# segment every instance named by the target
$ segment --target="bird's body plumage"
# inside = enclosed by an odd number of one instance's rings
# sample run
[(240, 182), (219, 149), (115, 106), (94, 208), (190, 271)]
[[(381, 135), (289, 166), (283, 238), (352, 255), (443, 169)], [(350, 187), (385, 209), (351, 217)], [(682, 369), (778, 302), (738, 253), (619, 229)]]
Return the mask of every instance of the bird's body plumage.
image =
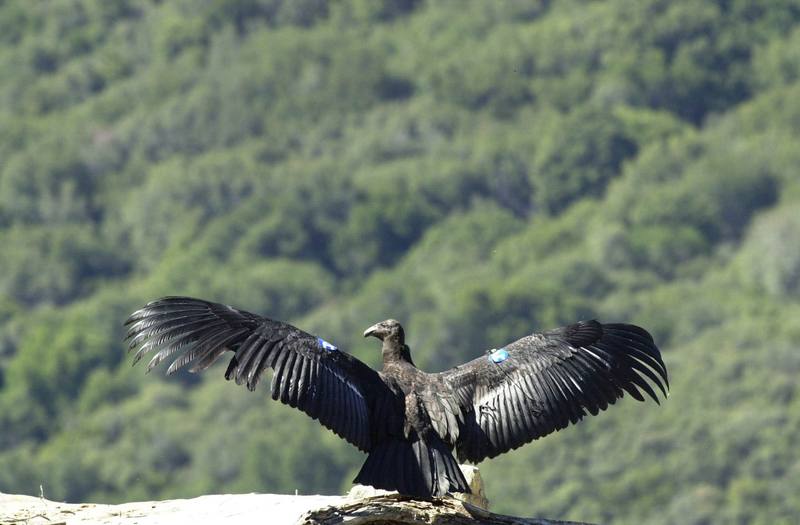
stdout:
[(555, 330), (533, 334), (442, 373), (425, 373), (414, 366), (401, 325), (392, 319), (376, 324), (364, 333), (382, 339), (383, 369), (378, 372), (331, 344), (296, 327), (221, 304), (185, 297), (167, 297), (148, 304), (128, 318), (130, 349), (136, 349), (135, 363), (147, 353), (154, 353), (147, 369), (174, 355), (168, 374), (190, 364), (190, 371), (203, 371), (225, 354), (234, 352), (224, 376), (254, 390), (267, 367), (272, 369), (271, 398), (301, 410), (370, 456), (354, 481), (419, 497), (440, 496), (453, 491), (470, 492), (452, 453), (462, 460), (477, 462), (515, 448), (580, 420), (587, 412), (595, 415), (626, 393), (643, 401), (641, 390), (659, 402), (649, 380), (666, 395), (668, 384), (666, 368), (650, 335), (638, 326), (586, 321)]

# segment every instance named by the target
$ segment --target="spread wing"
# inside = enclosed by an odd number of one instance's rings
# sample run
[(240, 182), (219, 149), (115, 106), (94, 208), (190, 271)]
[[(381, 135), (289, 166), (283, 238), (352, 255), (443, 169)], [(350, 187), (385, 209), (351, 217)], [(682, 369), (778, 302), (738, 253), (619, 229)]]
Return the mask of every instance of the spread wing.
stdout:
[(286, 323), (275, 321), (225, 305), (187, 297), (166, 297), (150, 303), (132, 314), (126, 322), (128, 329), (129, 350), (135, 350), (134, 365), (147, 353), (153, 354), (148, 371), (168, 357), (174, 358), (166, 373), (171, 374), (189, 364), (192, 372), (204, 370), (229, 351), (233, 353), (224, 377), (254, 390), (263, 372), (269, 367), (273, 370), (271, 393), (273, 399), (301, 410), (363, 451), (369, 451), (371, 447), (369, 408), (370, 399), (380, 395), (384, 386), (377, 373), (357, 359), (323, 340)]
[(668, 375), (659, 351), (649, 333), (638, 326), (622, 324), (601, 324), (596, 321), (585, 321), (573, 325), (542, 333), (533, 334), (441, 374), (442, 378), (452, 388), (465, 415), (456, 445), (459, 459), (475, 462), (501, 454), (580, 420), (588, 412), (594, 415), (611, 405), (626, 392), (639, 401), (644, 401), (642, 391), (659, 403), (651, 383), (667, 395)]

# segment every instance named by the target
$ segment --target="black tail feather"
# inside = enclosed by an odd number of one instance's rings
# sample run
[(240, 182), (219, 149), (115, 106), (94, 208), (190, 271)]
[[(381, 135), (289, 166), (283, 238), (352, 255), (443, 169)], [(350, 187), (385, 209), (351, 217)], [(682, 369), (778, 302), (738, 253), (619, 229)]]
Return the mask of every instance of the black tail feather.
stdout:
[(467, 483), (452, 453), (438, 437), (426, 440), (413, 436), (411, 440), (395, 439), (380, 443), (370, 453), (354, 482), (386, 490), (393, 490), (405, 495), (420, 497), (440, 497), (450, 492), (461, 492), (470, 493)]

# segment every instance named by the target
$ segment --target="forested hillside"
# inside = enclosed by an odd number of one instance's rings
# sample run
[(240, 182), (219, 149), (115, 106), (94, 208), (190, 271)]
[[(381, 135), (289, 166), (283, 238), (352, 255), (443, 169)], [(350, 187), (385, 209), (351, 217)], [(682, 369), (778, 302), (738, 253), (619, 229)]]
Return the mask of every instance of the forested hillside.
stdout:
[(662, 406), (625, 399), (608, 412), (481, 465), (494, 511), (605, 523), (798, 523), (800, 509), (800, 164), (800, 2), (791, 0), (429, 1), (373, 0), (5, 0), (0, 6), (0, 490), (70, 501), (114, 502), (228, 492), (339, 493), (347, 489), (364, 456), (302, 414), (223, 380), (224, 366), (170, 378), (131, 367), (122, 339), (125, 316), (148, 300), (178, 293), (224, 302), (304, 327), (378, 367), (377, 342), (360, 338), (365, 327), (390, 316), (403, 321), (417, 364), (430, 371), (442, 370), (531, 332), (588, 318), (640, 324), (653, 332), (671, 373), (671, 396)]

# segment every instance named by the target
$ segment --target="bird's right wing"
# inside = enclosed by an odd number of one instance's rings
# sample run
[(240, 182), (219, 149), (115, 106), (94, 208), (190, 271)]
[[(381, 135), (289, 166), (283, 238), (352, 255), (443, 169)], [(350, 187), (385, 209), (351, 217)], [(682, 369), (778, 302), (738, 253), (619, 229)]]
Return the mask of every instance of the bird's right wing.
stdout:
[(127, 321), (129, 349), (136, 350), (134, 365), (147, 353), (155, 353), (148, 366), (148, 371), (168, 357), (177, 355), (166, 373), (170, 374), (191, 363), (190, 371), (194, 372), (206, 369), (228, 351), (234, 352), (224, 376), (254, 390), (263, 372), (269, 367), (274, 371), (271, 386), (271, 398), (301, 410), (363, 451), (371, 450), (370, 403), (388, 394), (377, 373), (359, 360), (323, 340), (286, 323), (275, 321), (225, 305), (187, 297), (166, 297), (150, 303), (132, 314)]
[(658, 399), (648, 380), (658, 387), (665, 395), (668, 387), (667, 371), (658, 349), (649, 333), (637, 326), (622, 324), (601, 324), (596, 321), (586, 321), (543, 333), (535, 333), (439, 375), (454, 394), (465, 416), (456, 445), (459, 459), (478, 462), (487, 457), (493, 457), (576, 422), (588, 412), (594, 415), (611, 405), (626, 392), (643, 402), (642, 390), (658, 403)]

